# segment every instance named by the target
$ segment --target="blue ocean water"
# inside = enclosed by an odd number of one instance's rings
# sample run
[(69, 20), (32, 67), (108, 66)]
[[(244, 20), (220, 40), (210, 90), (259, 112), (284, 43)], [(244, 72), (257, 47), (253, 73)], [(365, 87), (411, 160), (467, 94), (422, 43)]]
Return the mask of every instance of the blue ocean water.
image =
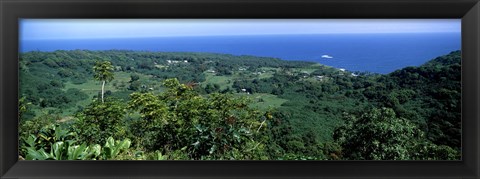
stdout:
[[(219, 36), (197, 37), (166, 37), (144, 38), (100, 39), (50, 40), (24, 40), (20, 42), (20, 50), (24, 52), (37, 50), (45, 51), (85, 49), (92, 50), (131, 50), (177, 52), (205, 52), (222, 53), (238, 55), (249, 55), (280, 58), (286, 60), (294, 60), (311, 61), (351, 71), (366, 71), (385, 74), (409, 66), (418, 66), (438, 56), (446, 54), (452, 51), (461, 49), (461, 33), (399, 33), (397, 34), (354, 34), (290, 35), (266, 35), (244, 36)], [(334, 58), (321, 58), (324, 54)]]

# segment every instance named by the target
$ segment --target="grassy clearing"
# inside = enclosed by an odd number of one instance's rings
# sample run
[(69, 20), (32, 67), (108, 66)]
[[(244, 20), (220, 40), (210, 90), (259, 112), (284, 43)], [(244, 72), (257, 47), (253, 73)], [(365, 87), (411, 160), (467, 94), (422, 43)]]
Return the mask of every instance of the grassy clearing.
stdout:
[[(101, 91), (101, 83), (97, 81), (92, 80), (88, 80), (86, 83), (80, 84), (74, 84), (70, 82), (65, 83), (65, 90), (72, 88), (78, 89), (88, 95), (88, 98), (81, 101), (79, 101), (78, 105), (83, 106), (84, 106), (90, 103), (92, 98), (96, 95)], [(110, 83), (107, 83), (105, 87), (105, 90), (114, 90), (113, 85), (112, 87)]]
[(155, 65), (155, 67), (160, 69), (164, 69), (168, 68), (168, 66), (162, 65)]
[(321, 65), (314, 64), (316, 65), (312, 65), (307, 67), (300, 68), (296, 68), (296, 71), (301, 72), (306, 72), (310, 74), (311, 73), (321, 68)]
[[(101, 82), (95, 80), (93, 78), (82, 84), (74, 84), (70, 82), (65, 83), (64, 91), (70, 88), (75, 88), (80, 90), (88, 95), (88, 98), (77, 102), (76, 106), (80, 106), (84, 107), (91, 103), (93, 98), (100, 92), (101, 88)], [(274, 108), (278, 107), (282, 104), (288, 100), (283, 99), (279, 98), (275, 95), (261, 93), (255, 94), (239, 94), (237, 95), (249, 97), (253, 100), (253, 104), (250, 106), (257, 108), (261, 110), (266, 110), (270, 108), (270, 107)], [(237, 74), (230, 76), (217, 76), (211, 73), (205, 73), (206, 77), (206, 81), (202, 84), (203, 88), (208, 83), (220, 85), (221, 90), (225, 89), (228, 87), (232, 88), (233, 82), (237, 79), (247, 79), (243, 75)], [(122, 90), (113, 85), (114, 83), (118, 85), (123, 83), (127, 86), (129, 85), (130, 77), (132, 73), (124, 72), (115, 72), (115, 77), (113, 81), (106, 83), (105, 88), (106, 91), (118, 92)], [(157, 80), (148, 75), (140, 74), (136, 74), (140, 77), (139, 81), (143, 84), (147, 86), (148, 88), (153, 87), (154, 89), (154, 94), (165, 90), (161, 85), (161, 81), (157, 81)], [(262, 70), (266, 71), (255, 78), (268, 78), (273, 76), (274, 71), (279, 70), (275, 68), (267, 68)], [(77, 107), (71, 107), (73, 108), (63, 109), (61, 116), (67, 117), (73, 114), (77, 109)], [(246, 73), (251, 73), (247, 71)]]
[(269, 71), (273, 72), (278, 71), (278, 68), (268, 67), (262, 67), (258, 69), (260, 69), (260, 70), (268, 72), (266, 71)]
[(262, 67), (258, 69), (261, 71), (259, 72), (263, 72), (257, 77), (260, 79), (269, 78), (273, 77), (273, 73), (274, 74), (281, 69), (277, 68), (267, 67)]
[(231, 88), (234, 81), (234, 77), (230, 76), (217, 76), (211, 73), (205, 73), (206, 79), (206, 80), (202, 85), (202, 87), (206, 87), (204, 86), (209, 83), (213, 84), (217, 84), (220, 85), (220, 89), (222, 90), (227, 88), (229, 87)]
[(284, 103), (288, 101), (288, 100), (280, 98), (275, 95), (264, 93), (247, 94), (243, 93), (239, 93), (238, 95), (247, 97), (253, 100), (252, 105), (251, 103), (250, 107), (257, 108), (264, 111), (269, 109), (270, 108), (275, 108), (279, 107)]
[(262, 73), (257, 77), (260, 79), (270, 78), (273, 77), (274, 72), (264, 72), (266, 73)]
[[(88, 97), (83, 100), (80, 101), (75, 105), (84, 107), (91, 103), (93, 98), (101, 91), (101, 82), (97, 81), (96, 82), (93, 78), (84, 83), (80, 84), (74, 84), (70, 82), (66, 82), (64, 90), (67, 90), (71, 88), (79, 89), (80, 90), (88, 95)], [(113, 84), (115, 83), (120, 84), (118, 83), (123, 83), (128, 84), (129, 80), (130, 82), (130, 77), (131, 73), (123, 72), (115, 72), (114, 74), (115, 76), (113, 81), (105, 84), (105, 91), (110, 91), (115, 92), (119, 91)], [(74, 112), (75, 112), (77, 108), (73, 107), (74, 108), (63, 109), (63, 111), (62, 115), (70, 115)], [(138, 74), (140, 78), (139, 80), (142, 81), (149, 81), (151, 77), (146, 75), (140, 74)]]

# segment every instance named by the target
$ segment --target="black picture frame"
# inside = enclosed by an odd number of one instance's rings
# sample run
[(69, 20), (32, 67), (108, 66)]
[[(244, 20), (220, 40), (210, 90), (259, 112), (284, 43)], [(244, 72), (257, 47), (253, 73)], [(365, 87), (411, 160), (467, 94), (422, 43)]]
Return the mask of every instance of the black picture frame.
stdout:
[[(177, 178), (352, 178), (463, 178), (480, 178), (480, 153), (479, 124), (480, 82), (480, 4), (478, 0), (297, 0), (142, 0), (138, 1), (130, 0), (0, 0), (0, 114), (0, 178)], [(294, 18), (462, 18), (462, 161), (457, 161), (18, 161), (18, 52), (19, 18)]]

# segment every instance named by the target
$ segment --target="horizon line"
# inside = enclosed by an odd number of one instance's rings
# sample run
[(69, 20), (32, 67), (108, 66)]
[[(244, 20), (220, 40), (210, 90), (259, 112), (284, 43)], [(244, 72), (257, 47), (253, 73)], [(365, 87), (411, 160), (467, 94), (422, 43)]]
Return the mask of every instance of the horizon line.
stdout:
[(383, 34), (381, 35), (390, 34), (428, 34), (451, 33), (462, 33), (455, 31), (443, 31), (445, 32), (439, 31), (427, 32), (422, 32), (340, 32), (318, 33), (304, 33), (306, 34), (300, 33), (290, 34), (286, 33), (272, 34), (242, 34), (208, 35), (180, 35), (158, 36), (132, 36), (124, 37), (126, 36), (110, 37), (89, 37), (81, 38), (83, 37), (75, 38), (76, 37), (70, 38), (41, 38), (27, 39), (23, 39), (20, 37), (19, 41), (42, 40), (82, 40), (105, 39), (127, 39), (150, 38), (170, 38), (193, 37), (220, 37), (243, 36), (264, 36), (287, 35), (339, 35), (346, 34), (344, 35), (351, 34)]

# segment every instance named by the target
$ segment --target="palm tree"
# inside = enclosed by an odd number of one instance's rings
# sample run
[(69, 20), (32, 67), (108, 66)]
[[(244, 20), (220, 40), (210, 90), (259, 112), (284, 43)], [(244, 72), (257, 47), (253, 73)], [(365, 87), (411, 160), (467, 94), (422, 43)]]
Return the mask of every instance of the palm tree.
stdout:
[(102, 104), (104, 101), (104, 87), (106, 82), (109, 82), (113, 80), (114, 79), (114, 75), (113, 72), (114, 68), (111, 63), (112, 62), (106, 61), (102, 61), (104, 62), (96, 62), (95, 66), (93, 67), (94, 73), (95, 71), (94, 78), (98, 81), (102, 81), (102, 87), (101, 96)]

